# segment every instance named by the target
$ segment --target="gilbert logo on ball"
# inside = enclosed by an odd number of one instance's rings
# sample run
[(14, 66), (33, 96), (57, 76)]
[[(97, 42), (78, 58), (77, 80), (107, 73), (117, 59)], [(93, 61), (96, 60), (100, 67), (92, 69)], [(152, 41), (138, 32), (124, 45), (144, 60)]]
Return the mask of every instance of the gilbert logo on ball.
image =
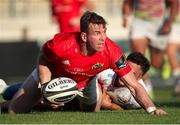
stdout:
[(57, 104), (66, 103), (70, 101), (76, 97), (78, 95), (82, 96), (82, 93), (78, 90), (77, 85), (77, 83), (73, 80), (69, 78), (63, 77), (58, 77), (60, 78), (56, 78), (47, 83), (43, 88), (43, 95), (45, 99), (52, 103)]

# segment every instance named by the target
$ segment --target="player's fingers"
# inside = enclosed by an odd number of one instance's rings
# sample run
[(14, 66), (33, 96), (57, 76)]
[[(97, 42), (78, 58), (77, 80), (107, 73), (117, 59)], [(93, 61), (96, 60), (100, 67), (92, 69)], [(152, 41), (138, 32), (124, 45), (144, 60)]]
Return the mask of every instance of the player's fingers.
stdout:
[(51, 104), (51, 107), (54, 109), (56, 109), (60, 107), (64, 106), (64, 103), (59, 104), (58, 105), (56, 104)]
[(59, 103), (61, 104), (51, 104), (52, 107), (59, 107), (64, 106), (64, 103)]
[(160, 109), (158, 109), (153, 112), (150, 113), (153, 115), (167, 115), (167, 112), (164, 111)]
[(159, 115), (167, 115), (167, 112), (163, 111), (159, 112)]

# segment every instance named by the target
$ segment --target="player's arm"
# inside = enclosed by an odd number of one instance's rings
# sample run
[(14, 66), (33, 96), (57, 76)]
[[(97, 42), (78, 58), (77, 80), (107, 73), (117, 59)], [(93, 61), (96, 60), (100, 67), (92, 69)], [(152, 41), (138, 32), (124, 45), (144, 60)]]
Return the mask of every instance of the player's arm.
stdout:
[(130, 19), (132, 14), (133, 6), (133, 0), (124, 0), (122, 7), (122, 12), (123, 18), (122, 22), (123, 20), (123, 27), (127, 27), (128, 23), (128, 22)]
[(88, 0), (84, 0), (83, 4), (84, 2), (83, 7), (83, 9), (87, 10), (92, 11), (94, 10), (94, 6), (92, 1)]
[(41, 50), (39, 55), (37, 69), (38, 71), (40, 84), (42, 84), (46, 83), (51, 80), (51, 72), (48, 66), (48, 63), (47, 58), (43, 52), (42, 50)]
[(122, 107), (112, 102), (112, 100), (108, 94), (105, 92), (108, 92), (104, 89), (103, 88), (102, 98), (101, 107), (105, 109), (114, 110), (124, 110)]
[(53, 23), (57, 23), (58, 19), (57, 21), (58, 16), (56, 10), (56, 5), (54, 4), (59, 4), (55, 1), (57, 0), (49, 0), (49, 2), (51, 10), (52, 21)]
[(168, 34), (171, 32), (171, 29), (173, 22), (175, 19), (178, 12), (178, 7), (179, 3), (178, 5), (178, 0), (166, 0), (166, 4), (167, 8), (169, 11), (169, 16), (165, 19), (163, 24), (160, 30), (159, 31), (160, 36), (161, 35)]
[(166, 115), (167, 113), (161, 109), (156, 109), (155, 105), (154, 104), (143, 87), (141, 84), (139, 84), (134, 75), (131, 70), (130, 72), (123, 76), (122, 79), (127, 87), (129, 88), (132, 94), (135, 98), (136, 100), (148, 113), (158, 115)]

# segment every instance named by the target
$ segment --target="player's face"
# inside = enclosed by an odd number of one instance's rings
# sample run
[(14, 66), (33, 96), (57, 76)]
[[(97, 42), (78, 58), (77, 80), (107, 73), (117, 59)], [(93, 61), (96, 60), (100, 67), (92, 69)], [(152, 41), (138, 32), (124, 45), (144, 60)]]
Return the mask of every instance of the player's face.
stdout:
[(88, 51), (95, 52), (99, 52), (103, 51), (105, 45), (106, 35), (106, 27), (103, 26), (105, 25), (100, 24), (96, 24), (90, 23), (89, 28), (89, 30), (87, 34), (87, 41), (88, 47)]
[(141, 79), (143, 75), (141, 68), (141, 66), (134, 63), (130, 61), (128, 61), (129, 64), (132, 69), (133, 73), (135, 76), (137, 80)]

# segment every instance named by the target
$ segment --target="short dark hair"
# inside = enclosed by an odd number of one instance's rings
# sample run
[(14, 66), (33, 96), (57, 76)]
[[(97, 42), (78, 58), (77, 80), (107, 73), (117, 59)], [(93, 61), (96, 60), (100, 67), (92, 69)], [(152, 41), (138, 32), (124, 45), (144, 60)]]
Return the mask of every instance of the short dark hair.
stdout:
[(150, 69), (150, 65), (151, 66), (149, 61), (148, 60), (142, 53), (138, 52), (134, 52), (130, 53), (127, 57), (127, 60), (132, 62), (136, 64), (141, 66), (141, 68), (143, 75)]
[(86, 11), (82, 16), (80, 20), (80, 28), (81, 32), (88, 32), (89, 25), (90, 23), (97, 24), (103, 24), (104, 26), (105, 27), (107, 23), (103, 17), (99, 15), (94, 12)]

